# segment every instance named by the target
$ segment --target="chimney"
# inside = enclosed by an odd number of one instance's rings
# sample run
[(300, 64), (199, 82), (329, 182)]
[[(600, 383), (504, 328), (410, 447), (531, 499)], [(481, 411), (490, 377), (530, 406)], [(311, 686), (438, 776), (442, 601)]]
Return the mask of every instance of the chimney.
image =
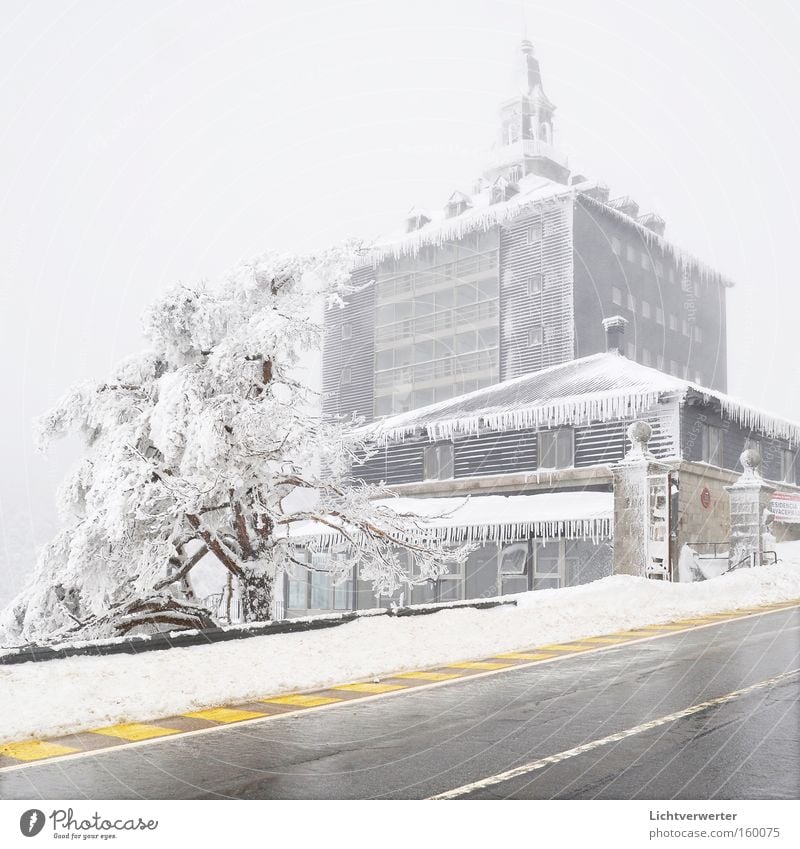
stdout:
[(606, 343), (607, 351), (624, 355), (624, 341), (625, 325), (629, 322), (626, 318), (620, 315), (616, 315), (603, 319), (602, 323), (606, 334)]

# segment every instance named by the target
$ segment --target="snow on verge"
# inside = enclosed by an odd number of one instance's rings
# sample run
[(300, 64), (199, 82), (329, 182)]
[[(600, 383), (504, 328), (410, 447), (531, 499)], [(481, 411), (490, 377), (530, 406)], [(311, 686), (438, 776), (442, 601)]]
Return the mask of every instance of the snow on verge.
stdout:
[(800, 598), (800, 565), (799, 561), (757, 568), (693, 584), (664, 583), (618, 575), (578, 587), (521, 594), (518, 607), (448, 610), (427, 616), (401, 618), (369, 617), (329, 630), (252, 638), (247, 640), (149, 653), (138, 656), (82, 657), (0, 668), (0, 742), (55, 735), (129, 721), (141, 721), (283, 693), (379, 676), (398, 671), (488, 656), (497, 653), (590, 636), (692, 616)]

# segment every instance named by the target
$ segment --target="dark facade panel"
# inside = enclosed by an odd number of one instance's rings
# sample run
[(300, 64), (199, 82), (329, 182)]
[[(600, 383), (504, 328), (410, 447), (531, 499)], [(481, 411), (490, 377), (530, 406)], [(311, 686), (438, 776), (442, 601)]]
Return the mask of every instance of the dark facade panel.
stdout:
[(423, 451), (428, 442), (412, 441), (413, 442), (398, 443), (381, 447), (364, 465), (355, 467), (353, 471), (354, 476), (367, 482), (376, 484), (383, 482), (394, 484), (417, 482), (423, 480)]
[[(323, 349), (323, 410), (324, 414), (349, 416), (354, 413), (369, 420), (373, 417), (374, 361), (374, 286), (367, 287), (346, 297), (346, 304), (344, 308), (334, 307), (327, 310), (325, 316), (325, 335)], [(355, 285), (367, 284), (374, 276), (374, 268), (362, 268), (353, 273), (352, 280)]]
[(454, 441), (454, 477), (459, 478), (535, 470), (537, 463), (537, 442), (535, 432), (529, 431), (512, 431), (459, 438)]
[(647, 241), (635, 227), (622, 221), (613, 213), (579, 196), (574, 205), (573, 239), (574, 251), (574, 294), (576, 357), (582, 357), (606, 350), (606, 341), (602, 323), (604, 316), (621, 315), (628, 320), (625, 337), (627, 355), (639, 362), (719, 390), (726, 391), (727, 380), (725, 298), (725, 287), (711, 278), (702, 276), (696, 268), (686, 276), (674, 255)]
[[(761, 474), (765, 479), (776, 482), (782, 482), (782, 451), (790, 449), (787, 442), (767, 437), (754, 430), (749, 430), (729, 420), (723, 418), (719, 410), (709, 405), (688, 403), (682, 406), (681, 417), (681, 436), (682, 454), (684, 459), (703, 463), (703, 430), (706, 425), (719, 429), (722, 440), (722, 468), (742, 473), (743, 469), (739, 461), (741, 453), (755, 442), (758, 446), (762, 456)], [(793, 484), (800, 482), (797, 459), (795, 460), (793, 479), (785, 482)], [(797, 447), (791, 449), (796, 457)]]
[(500, 245), (500, 381), (505, 380), (574, 359), (572, 296), (572, 221), (571, 200), (544, 202), (531, 213), (521, 216), (501, 228)]

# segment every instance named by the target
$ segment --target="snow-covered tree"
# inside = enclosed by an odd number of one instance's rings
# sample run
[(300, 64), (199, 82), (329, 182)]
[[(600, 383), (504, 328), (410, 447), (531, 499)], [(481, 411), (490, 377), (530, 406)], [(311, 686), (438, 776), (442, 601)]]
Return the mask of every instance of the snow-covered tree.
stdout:
[(319, 302), (335, 309), (350, 290), (351, 249), (342, 248), (307, 257), (270, 253), (240, 267), (216, 286), (176, 287), (154, 302), (143, 318), (150, 349), (123, 362), (108, 382), (77, 385), (37, 423), (40, 446), (73, 430), (82, 433), (88, 448), (84, 459), (62, 485), (58, 500), (68, 523), (39, 557), (32, 584), (7, 608), (0, 626), (17, 641), (124, 634), (140, 626), (202, 627), (213, 624), (212, 614), (193, 597), (190, 571), (205, 557), (214, 557), (239, 584), (246, 621), (269, 619), (274, 579), (288, 564), (309, 562), (298, 529), (312, 525), (335, 532), (340, 542), (335, 567), (342, 576), (358, 561), (360, 577), (373, 582), (377, 591), (389, 592), (408, 579), (398, 551), (410, 551), (417, 560), (419, 580), (435, 578), (466, 553), (438, 545), (421, 519), (398, 513), (375, 499), (388, 493), (357, 480), (358, 466), (370, 452), (350, 423), (321, 417), (316, 395), (296, 379), (299, 358), (322, 344)]

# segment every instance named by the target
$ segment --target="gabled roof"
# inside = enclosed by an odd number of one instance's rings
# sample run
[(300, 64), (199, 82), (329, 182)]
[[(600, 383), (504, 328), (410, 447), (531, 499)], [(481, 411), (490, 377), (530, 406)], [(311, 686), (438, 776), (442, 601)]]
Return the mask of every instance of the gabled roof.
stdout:
[(430, 440), (451, 438), (455, 435), (585, 423), (589, 421), (609, 421), (636, 418), (669, 396), (684, 401), (691, 396), (706, 402), (717, 402), (726, 418), (771, 437), (786, 439), (795, 445), (800, 444), (800, 425), (745, 404), (725, 394), (640, 364), (616, 353), (601, 353), (558, 365), (405, 413), (392, 416), (365, 426), (364, 431), (379, 442), (402, 439), (410, 435), (427, 436)]

